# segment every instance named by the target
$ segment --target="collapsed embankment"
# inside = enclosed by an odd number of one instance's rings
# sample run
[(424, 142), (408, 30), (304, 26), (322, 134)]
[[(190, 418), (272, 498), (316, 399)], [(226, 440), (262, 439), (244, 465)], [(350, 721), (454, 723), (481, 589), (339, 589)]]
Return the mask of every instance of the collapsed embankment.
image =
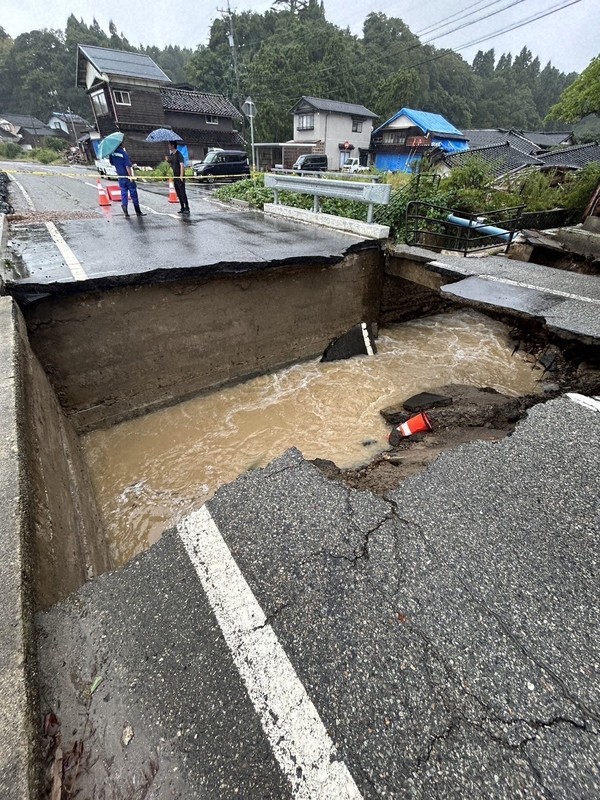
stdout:
[(378, 248), (348, 255), (339, 265), (274, 269), (249, 275), (51, 295), (19, 308), (11, 297), (0, 297), (3, 441), (1, 473), (3, 532), (1, 544), (0, 575), (4, 589), (0, 655), (0, 785), (6, 799), (36, 796), (38, 778), (36, 677), (33, 614), (59, 601), (110, 566), (88, 472), (80, 451), (77, 432), (113, 423), (243, 377), (264, 372), (319, 353), (331, 339), (362, 318), (376, 323), (382, 273)]
[(5, 587), (5, 619), (2, 628), (2, 696), (11, 698), (3, 709), (0, 727), (0, 787), (16, 787), (6, 798), (33, 796), (36, 777), (35, 659), (32, 630), (33, 611), (49, 607), (95, 575), (110, 568), (89, 478), (79, 450), (78, 433), (109, 425), (214, 388), (320, 354), (331, 339), (361, 320), (374, 323), (396, 321), (446, 309), (452, 302), (439, 296), (440, 277), (428, 275), (429, 285), (410, 280), (386, 266), (380, 250), (376, 247), (348, 254), (339, 264), (272, 267), (252, 273), (66, 293), (51, 293), (19, 309), (11, 298), (1, 298), (4, 438), (2, 482), (6, 534), (2, 542), (1, 577)]

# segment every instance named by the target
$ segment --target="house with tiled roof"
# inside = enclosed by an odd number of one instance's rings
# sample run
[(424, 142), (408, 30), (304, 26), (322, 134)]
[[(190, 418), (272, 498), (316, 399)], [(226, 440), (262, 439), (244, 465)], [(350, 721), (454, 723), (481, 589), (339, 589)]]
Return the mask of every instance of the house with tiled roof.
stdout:
[(535, 144), (539, 150), (549, 150), (553, 148), (560, 147), (571, 146), (575, 144), (575, 139), (573, 131), (551, 132), (527, 131), (522, 131), (521, 134), (527, 139)]
[(504, 144), (507, 142), (517, 149), (530, 154), (537, 153), (540, 149), (536, 143), (529, 139), (522, 133), (512, 129), (502, 129), (467, 129), (462, 131), (468, 140), (470, 149), (476, 149), (484, 147), (490, 147)]
[(389, 171), (411, 172), (424, 155), (434, 150), (446, 153), (462, 151), (468, 149), (469, 144), (465, 135), (441, 115), (407, 108), (403, 108), (372, 132), (371, 146), (374, 156), (374, 162), (377, 169)]
[(600, 144), (596, 142), (560, 148), (541, 153), (538, 156), (542, 163), (544, 169), (551, 169), (574, 170), (581, 169), (591, 162), (600, 162)]
[(144, 142), (149, 131), (161, 127), (173, 129), (186, 142), (189, 159), (202, 159), (209, 149), (214, 147), (243, 149), (245, 142), (235, 127), (241, 120), (241, 114), (224, 96), (196, 91), (188, 86), (174, 86), (164, 72), (148, 55), (79, 44), (77, 58), (77, 85), (85, 90), (89, 97), (97, 129), (102, 137), (117, 130), (125, 133), (125, 144), (134, 162), (143, 165), (154, 165), (163, 159), (166, 146)]
[(24, 115), (8, 113), (0, 113), (0, 128), (13, 137), (13, 141), (26, 148), (35, 148), (44, 147), (47, 139), (50, 137), (62, 137), (62, 133), (50, 128), (43, 122), (39, 119), (31, 115)]
[(449, 153), (439, 150), (431, 155), (439, 174), (448, 175), (452, 169), (464, 165), (474, 158), (478, 159), (483, 162), (489, 167), (491, 175), (497, 179), (514, 174), (528, 167), (540, 167), (544, 164), (539, 158), (515, 147), (509, 142), (484, 147), (474, 148), (461, 152)]
[(62, 112), (54, 111), (48, 121), (47, 126), (53, 130), (60, 131), (59, 135), (66, 134), (74, 145), (85, 134), (91, 132), (94, 128), (93, 124), (83, 118), (79, 115), (70, 111)]

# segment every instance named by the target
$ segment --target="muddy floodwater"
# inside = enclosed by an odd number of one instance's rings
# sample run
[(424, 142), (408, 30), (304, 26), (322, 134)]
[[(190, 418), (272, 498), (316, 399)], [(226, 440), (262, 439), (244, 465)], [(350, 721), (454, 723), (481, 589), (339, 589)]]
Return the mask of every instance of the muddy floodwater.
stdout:
[(324, 364), (310, 361), (224, 389), (120, 425), (88, 435), (82, 439), (115, 567), (155, 543), (165, 529), (206, 501), (218, 487), (247, 470), (263, 466), (290, 447), (295, 445), (307, 459), (320, 458), (333, 460), (340, 467), (359, 466), (387, 448), (388, 428), (378, 410), (418, 392), (453, 382), (491, 387), (510, 395), (535, 394), (541, 374), (529, 358), (516, 351), (505, 326), (475, 312), (463, 311), (430, 317), (382, 329), (377, 342), (378, 355)]

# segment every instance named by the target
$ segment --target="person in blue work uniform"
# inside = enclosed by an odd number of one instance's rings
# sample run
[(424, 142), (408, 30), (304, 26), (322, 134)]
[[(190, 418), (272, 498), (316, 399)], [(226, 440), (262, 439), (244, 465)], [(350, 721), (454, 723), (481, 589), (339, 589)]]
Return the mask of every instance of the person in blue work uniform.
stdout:
[(115, 167), (121, 192), (121, 201), (123, 213), (128, 217), (128, 195), (130, 196), (137, 216), (145, 216), (140, 207), (136, 184), (134, 179), (131, 159), (122, 144), (109, 156), (110, 163)]
[(169, 152), (167, 159), (173, 172), (174, 178), (174, 187), (181, 207), (178, 213), (185, 215), (190, 215), (190, 210), (185, 185), (185, 166), (183, 157), (177, 148), (177, 141), (172, 141), (168, 143)]

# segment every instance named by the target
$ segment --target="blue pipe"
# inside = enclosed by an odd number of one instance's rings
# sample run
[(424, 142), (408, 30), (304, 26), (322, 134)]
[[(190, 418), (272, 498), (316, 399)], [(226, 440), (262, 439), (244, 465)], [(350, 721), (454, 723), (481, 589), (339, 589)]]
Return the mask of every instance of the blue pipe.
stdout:
[(484, 225), (480, 225), (473, 221), (450, 214), (447, 217), (447, 221), (453, 224), (468, 228), (472, 228), (475, 232), (496, 237), (506, 241), (510, 241), (510, 232), (494, 226)]

